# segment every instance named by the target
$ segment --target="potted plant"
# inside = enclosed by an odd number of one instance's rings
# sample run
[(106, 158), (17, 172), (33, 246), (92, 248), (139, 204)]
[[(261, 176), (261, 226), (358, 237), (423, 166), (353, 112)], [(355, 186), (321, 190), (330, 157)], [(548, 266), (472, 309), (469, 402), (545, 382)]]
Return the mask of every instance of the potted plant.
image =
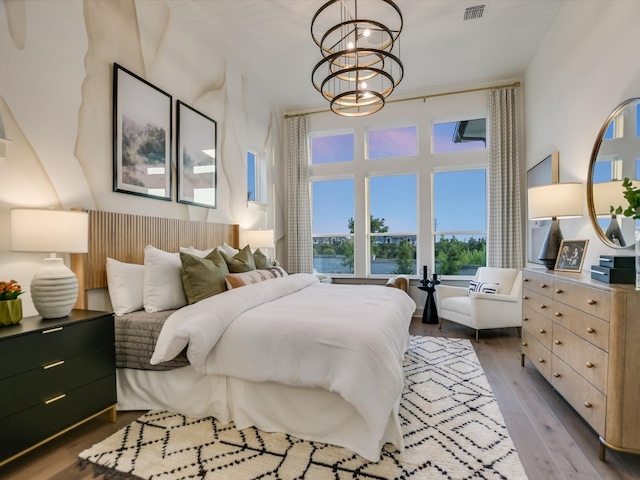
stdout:
[(20, 285), (14, 280), (10, 280), (9, 282), (0, 281), (0, 325), (10, 325), (17, 324), (22, 318), (22, 305), (21, 300), (19, 297), (23, 292)]

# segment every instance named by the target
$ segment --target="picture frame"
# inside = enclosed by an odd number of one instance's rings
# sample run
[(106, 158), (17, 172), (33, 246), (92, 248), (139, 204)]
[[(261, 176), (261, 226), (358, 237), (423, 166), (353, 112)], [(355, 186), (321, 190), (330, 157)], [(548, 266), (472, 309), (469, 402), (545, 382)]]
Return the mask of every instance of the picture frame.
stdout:
[(587, 247), (589, 240), (562, 240), (555, 265), (554, 270), (558, 271), (575, 272), (581, 272)]
[(118, 64), (114, 62), (113, 75), (113, 191), (143, 196), (168, 201), (172, 200), (172, 177), (171, 164), (172, 142), (172, 96)]
[(217, 122), (211, 118), (178, 99), (177, 104), (176, 124), (177, 136), (176, 163), (177, 167), (177, 202), (217, 209)]
[[(555, 151), (527, 171), (527, 189), (538, 186), (559, 183), (559, 152)], [(538, 259), (539, 252), (545, 240), (551, 221), (549, 220), (528, 220), (527, 225), (527, 259), (529, 263), (544, 264), (542, 260)]]

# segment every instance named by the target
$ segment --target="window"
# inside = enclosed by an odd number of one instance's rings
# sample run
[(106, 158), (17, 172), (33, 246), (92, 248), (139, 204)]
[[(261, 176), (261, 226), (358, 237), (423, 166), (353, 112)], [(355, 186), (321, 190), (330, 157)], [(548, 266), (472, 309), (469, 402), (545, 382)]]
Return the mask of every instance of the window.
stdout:
[(347, 134), (315, 136), (311, 136), (311, 164), (319, 164), (354, 161), (354, 136), (352, 132)]
[(261, 160), (262, 156), (255, 151), (248, 150), (246, 158), (247, 160), (247, 201), (265, 204), (269, 201), (267, 199), (266, 182), (266, 169)]
[(437, 123), (433, 125), (433, 153), (457, 152), (472, 150), (486, 149), (486, 118), (465, 120), (445, 123)]
[(478, 267), (486, 265), (486, 168), (465, 170), (453, 170), (436, 172), (433, 176), (433, 191), (435, 272), (441, 275), (474, 275)]
[(354, 179), (348, 179), (312, 181), (312, 193), (313, 267), (318, 272), (327, 274), (354, 273), (354, 244), (353, 240), (354, 196)]
[(407, 156), (415, 156), (418, 152), (417, 126), (408, 126), (410, 127), (393, 128), (370, 130), (367, 133), (368, 159), (374, 159)]
[(369, 178), (369, 209), (370, 213), (369, 232), (370, 239), (369, 272), (373, 275), (406, 274), (415, 275), (417, 271), (416, 261), (417, 219), (416, 174), (408, 175), (380, 176)]

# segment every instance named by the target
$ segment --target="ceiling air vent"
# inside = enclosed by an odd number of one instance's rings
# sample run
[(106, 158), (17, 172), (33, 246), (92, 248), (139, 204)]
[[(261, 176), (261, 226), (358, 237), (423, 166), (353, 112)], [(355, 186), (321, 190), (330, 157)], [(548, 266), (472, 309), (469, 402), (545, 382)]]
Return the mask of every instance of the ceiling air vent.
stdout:
[(476, 5), (478, 6), (469, 7), (465, 9), (464, 18), (464, 20), (469, 20), (482, 18), (486, 5)]

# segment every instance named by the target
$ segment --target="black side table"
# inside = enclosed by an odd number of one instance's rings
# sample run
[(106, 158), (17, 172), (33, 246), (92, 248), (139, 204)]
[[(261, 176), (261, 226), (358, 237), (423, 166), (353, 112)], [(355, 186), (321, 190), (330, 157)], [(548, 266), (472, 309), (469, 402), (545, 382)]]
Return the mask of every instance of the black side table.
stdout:
[(419, 289), (427, 292), (427, 296), (423, 312), (422, 321), (423, 324), (438, 324), (439, 322), (435, 297), (436, 285), (440, 284), (440, 281), (431, 279), (425, 282), (422, 281), (418, 286)]

